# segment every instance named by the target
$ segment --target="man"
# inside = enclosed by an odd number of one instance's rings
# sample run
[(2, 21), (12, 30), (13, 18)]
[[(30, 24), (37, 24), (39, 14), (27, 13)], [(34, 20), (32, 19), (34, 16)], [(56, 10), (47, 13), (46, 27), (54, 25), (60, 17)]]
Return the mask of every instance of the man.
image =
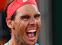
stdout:
[(7, 10), (7, 14), (6, 21), (7, 25), (10, 29), (11, 33), (11, 39), (4, 45), (39, 45), (36, 43), (37, 41), (40, 29), (41, 22), (40, 17), (40, 13), (37, 7), (35, 0), (15, 0), (8, 6)]

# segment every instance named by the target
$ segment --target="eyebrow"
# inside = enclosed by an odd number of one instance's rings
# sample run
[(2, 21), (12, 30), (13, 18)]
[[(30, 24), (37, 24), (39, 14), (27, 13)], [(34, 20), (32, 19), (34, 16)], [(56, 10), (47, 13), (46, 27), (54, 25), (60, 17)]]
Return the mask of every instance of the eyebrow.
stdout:
[(40, 14), (36, 14), (33, 16), (40, 16)]
[[(20, 16), (20, 18), (29, 18), (31, 16), (27, 15), (24, 15)], [(40, 16), (40, 14), (34, 14), (34, 17)]]
[(31, 16), (26, 15), (21, 16), (19, 17), (23, 19), (24, 18), (29, 18)]

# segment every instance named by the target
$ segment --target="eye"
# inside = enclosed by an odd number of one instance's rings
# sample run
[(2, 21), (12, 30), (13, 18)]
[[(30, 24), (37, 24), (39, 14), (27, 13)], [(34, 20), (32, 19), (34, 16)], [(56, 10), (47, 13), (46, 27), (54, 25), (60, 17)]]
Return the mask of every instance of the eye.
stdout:
[(21, 19), (26, 20), (27, 20), (31, 17), (27, 15), (23, 15), (22, 17), (21, 15)]
[(37, 14), (33, 17), (37, 19), (40, 18), (40, 14)]

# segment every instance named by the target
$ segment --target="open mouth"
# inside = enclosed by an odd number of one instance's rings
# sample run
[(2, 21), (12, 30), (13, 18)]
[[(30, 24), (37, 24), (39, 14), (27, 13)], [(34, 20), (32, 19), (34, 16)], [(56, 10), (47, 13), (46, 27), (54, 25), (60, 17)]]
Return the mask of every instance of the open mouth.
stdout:
[(27, 36), (30, 38), (32, 38), (36, 36), (36, 30), (30, 30), (26, 32)]

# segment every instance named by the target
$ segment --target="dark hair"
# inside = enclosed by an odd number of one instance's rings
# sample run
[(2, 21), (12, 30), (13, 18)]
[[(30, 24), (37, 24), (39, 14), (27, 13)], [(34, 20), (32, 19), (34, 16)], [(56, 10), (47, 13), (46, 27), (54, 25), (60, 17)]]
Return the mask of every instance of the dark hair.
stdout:
[[(5, 10), (5, 20), (7, 16), (7, 11), (6, 13), (8, 6), (14, 1), (10, 1), (7, 6)], [(16, 11), (15, 11), (11, 18), (11, 20), (14, 20), (15, 19)]]
[[(11, 15), (11, 20), (14, 20), (16, 15), (16, 10), (12, 16)], [(5, 16), (4, 14), (5, 17), (5, 21), (7, 16), (6, 10), (7, 12), (7, 8), (5, 11)]]
[[(3, 17), (3, 21), (2, 19), (3, 23), (2, 22), (3, 26), (3, 29), (5, 34), (4, 37), (5, 39), (5, 35), (7, 39), (6, 42), (10, 40), (11, 36), (10, 32), (11, 34), (11, 29), (7, 26), (6, 21), (7, 14), (6, 11), (8, 10), (5, 10), (3, 14), (4, 14)], [(11, 20), (13, 20), (15, 19), (16, 12), (12, 15)]]
[[(7, 26), (6, 22), (7, 12), (6, 14), (7, 8), (11, 2), (7, 5), (7, 6), (5, 10), (2, 11), (2, 18), (1, 16), (2, 20), (1, 23), (2, 21), (2, 28), (3, 34), (4, 32), (2, 39), (3, 37), (5, 41), (5, 36), (7, 38), (6, 42), (10, 40), (11, 36), (10, 32), (11, 34), (11, 32), (10, 28)], [(12, 17), (11, 20), (14, 20), (16, 13), (17, 12), (15, 12)]]
[[(4, 15), (3, 18), (4, 16), (4, 21), (3, 22), (5, 23), (2, 23), (6, 26), (3, 26), (4, 29), (9, 30), (11, 29), (7, 26), (6, 22), (7, 12), (6, 13), (8, 6), (12, 3), (9, 3), (4, 11)], [(14, 20), (15, 18), (16, 12), (15, 10), (15, 13), (12, 15), (11, 20)], [(10, 30), (9, 32), (11, 32)]]
[(11, 20), (14, 20), (16, 15), (16, 10), (15, 13), (12, 15)]

